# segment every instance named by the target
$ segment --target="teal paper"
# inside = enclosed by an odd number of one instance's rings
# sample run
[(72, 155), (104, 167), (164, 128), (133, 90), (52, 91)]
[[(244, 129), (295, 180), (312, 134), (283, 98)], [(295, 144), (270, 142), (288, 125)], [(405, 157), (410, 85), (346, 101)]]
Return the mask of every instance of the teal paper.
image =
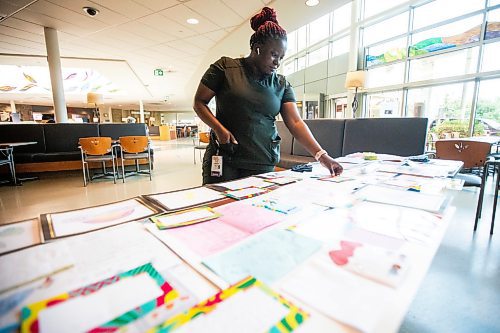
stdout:
[(287, 230), (271, 230), (267, 232), (264, 232), (225, 252), (211, 256), (204, 260), (203, 264), (220, 276), (228, 283), (233, 284), (248, 276), (253, 276), (267, 284), (271, 284), (281, 278), (310, 256), (320, 249), (322, 242), (295, 233)]

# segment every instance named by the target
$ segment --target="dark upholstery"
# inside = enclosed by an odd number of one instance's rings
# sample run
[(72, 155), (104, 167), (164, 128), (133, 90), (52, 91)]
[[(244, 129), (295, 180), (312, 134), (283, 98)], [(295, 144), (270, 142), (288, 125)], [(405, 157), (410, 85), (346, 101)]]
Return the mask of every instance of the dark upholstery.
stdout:
[[(344, 134), (345, 120), (343, 119), (317, 119), (313, 120), (305, 120), (305, 122), (322, 148), (326, 150), (330, 156), (335, 158), (342, 156), (342, 151)], [(293, 146), (292, 155), (306, 156), (313, 157), (297, 140), (293, 140)]]
[(99, 136), (98, 125), (96, 124), (87, 124), (65, 123), (61, 123), (57, 124), (43, 124), (46, 144), (46, 153), (55, 153), (79, 151), (78, 144), (79, 138), (86, 137), (94, 137)]
[(116, 123), (108, 123), (104, 124), (99, 124), (99, 135), (103, 137), (110, 137), (114, 140), (118, 140), (122, 136), (146, 136), (147, 134), (146, 128), (146, 124), (142, 123), (128, 123), (124, 124)]
[(56, 152), (40, 154), (33, 154), (31, 162), (51, 162), (72, 161), (76, 161), (81, 160), (81, 153), (79, 149), (78, 151), (62, 152)]
[(370, 152), (390, 154), (405, 156), (419, 155), (425, 153), (425, 145), (428, 118), (364, 118), (362, 119), (348, 119), (346, 120), (343, 144), (343, 156), (356, 152)]
[(14, 123), (12, 124), (6, 124), (0, 125), (0, 142), (4, 143), (9, 142), (25, 142), (30, 141), (37, 142), (37, 144), (14, 147), (14, 159), (15, 163), (27, 163), (32, 162), (33, 154), (40, 153), (45, 153), (45, 140), (43, 130), (43, 126), (39, 124), (22, 124)]
[(285, 154), (289, 155), (292, 154), (292, 142), (293, 138), (291, 134), (286, 126), (283, 121), (276, 121), (276, 125), (278, 133), (281, 138), (280, 146), (280, 150), (281, 154)]
[(0, 143), (11, 142), (21, 142), (32, 141), (37, 142), (37, 144), (22, 146), (15, 147), (15, 153), (45, 153), (45, 142), (43, 130), (43, 125), (39, 124), (12, 124), (0, 125)]

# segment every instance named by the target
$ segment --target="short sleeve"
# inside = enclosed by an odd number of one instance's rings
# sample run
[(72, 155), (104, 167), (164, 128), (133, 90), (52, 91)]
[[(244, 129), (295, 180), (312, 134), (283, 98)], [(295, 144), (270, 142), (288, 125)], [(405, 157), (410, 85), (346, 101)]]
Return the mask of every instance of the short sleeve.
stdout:
[(223, 57), (216, 62), (210, 65), (210, 66), (202, 77), (201, 82), (210, 89), (216, 93), (219, 91), (222, 86), (225, 76), (225, 69)]
[(292, 102), (296, 102), (296, 99), (295, 94), (293, 88), (289, 82), (287, 81), (285, 81), (285, 87), (284, 94), (282, 100), (282, 104), (285, 103)]

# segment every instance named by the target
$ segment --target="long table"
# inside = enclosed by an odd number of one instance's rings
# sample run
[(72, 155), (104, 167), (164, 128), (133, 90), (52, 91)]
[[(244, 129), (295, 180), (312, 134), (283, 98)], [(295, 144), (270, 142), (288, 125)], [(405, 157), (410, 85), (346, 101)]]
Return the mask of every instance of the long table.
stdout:
[[(297, 173), (286, 171), (264, 175), (267, 179), (254, 177), (235, 182), (178, 192), (187, 203), (198, 195), (203, 198), (197, 206), (210, 207), (223, 216), (214, 220), (174, 229), (161, 230), (146, 217), (159, 212), (181, 213), (193, 207), (182, 205), (178, 196), (175, 207), (172, 200), (176, 193), (148, 195), (134, 201), (89, 208), (85, 210), (44, 214), (43, 221), (51, 221), (52, 237), (49, 242), (0, 256), (0, 301), (30, 290), (29, 294), (13, 308), (9, 316), (0, 316), (0, 329), (16, 321), (12, 317), (22, 307), (115, 275), (120, 276), (131, 269), (149, 263), (173, 286), (187, 295), (186, 308), (234, 284), (223, 270), (239, 270), (238, 263), (215, 268), (223, 255), (235, 256), (243, 262), (255, 259), (253, 252), (272, 238), (277, 242), (247, 270), (267, 273), (277, 271), (276, 256), (283, 262), (296, 258), (292, 268), (271, 278), (265, 274), (254, 276), (265, 281), (270, 288), (298, 306), (298, 311), (305, 314), (304, 321), (292, 326), (299, 332), (350, 332), (358, 330), (373, 332), (393, 332), (397, 331), (431, 263), (454, 212), (451, 202), (453, 192), (445, 189), (449, 179), (441, 177), (452, 173), (459, 165), (454, 161), (433, 166), (424, 164), (366, 163), (358, 159), (343, 159), (345, 171), (341, 177), (331, 178), (315, 163), (311, 173)], [(225, 247), (211, 248), (209, 256), (204, 254), (207, 244), (198, 247), (192, 233), (183, 235), (184, 230), (194, 230), (209, 226), (204, 233), (197, 233), (201, 240), (216, 239), (212, 233), (218, 228), (212, 223), (228, 223), (239, 228), (248, 227), (248, 234)], [(266, 193), (238, 201), (218, 194), (216, 190), (237, 191), (239, 186), (266, 186)], [(405, 272), (395, 280), (392, 275), (378, 280), (375, 271), (387, 263), (379, 258), (391, 258), (395, 253), (401, 261), (391, 267), (397, 272)], [(240, 331), (237, 317), (202, 315), (206, 321), (226, 320), (229, 331)], [(157, 325), (173, 314), (157, 311), (157, 321), (138, 320), (134, 329), (141, 331), (153, 323)], [(82, 315), (82, 320), (74, 319), (80, 329), (91, 329), (87, 315)], [(377, 262), (374, 267), (343, 266), (354, 257), (358, 264)], [(69, 320), (62, 316), (56, 318), (57, 326), (69, 329)], [(270, 312), (262, 313), (256, 307), (254, 322), (271, 316)], [(291, 184), (277, 185), (280, 179), (296, 180)], [(262, 206), (262, 202), (279, 204), (272, 209)], [(86, 227), (85, 233), (76, 236), (80, 224)], [(220, 242), (228, 242), (232, 236), (226, 232)], [(280, 215), (278, 210), (288, 206), (288, 213)], [(132, 220), (128, 220), (124, 213), (129, 208)], [(291, 238), (289, 242), (280, 243), (283, 236)], [(85, 308), (91, 313), (92, 305), (87, 303)], [(50, 322), (44, 319), (46, 331)], [(203, 331), (212, 331), (205, 325)], [(343, 251), (352, 252), (345, 257)], [(275, 218), (275, 223), (266, 223)], [(387, 204), (392, 201), (398, 205)]]

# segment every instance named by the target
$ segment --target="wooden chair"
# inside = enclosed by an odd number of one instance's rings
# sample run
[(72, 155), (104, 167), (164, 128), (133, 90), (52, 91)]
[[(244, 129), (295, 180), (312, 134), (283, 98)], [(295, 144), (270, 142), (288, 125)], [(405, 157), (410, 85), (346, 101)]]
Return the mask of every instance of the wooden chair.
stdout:
[[(152, 178), (152, 166), (151, 159), (150, 144), (149, 140), (147, 136), (124, 136), (119, 138), (121, 163), (122, 169), (123, 182), (125, 182), (125, 178), (127, 174), (125, 170), (124, 161), (129, 160), (135, 160), (135, 171), (127, 173), (128, 175), (143, 174), (148, 174), (151, 182)], [(139, 164), (139, 159), (147, 159), (148, 165), (148, 170), (141, 170)]]
[[(116, 173), (115, 156), (111, 137), (88, 137), (78, 139), (81, 152), (83, 175), (84, 186), (87, 186), (87, 179), (90, 181), (96, 178), (113, 175), (114, 184), (116, 181)], [(98, 174), (90, 175), (89, 166), (89, 162), (101, 162), (102, 166), (102, 174)], [(113, 174), (108, 173), (106, 169), (106, 162), (111, 161), (113, 169)]]
[(17, 182), (14, 163), (13, 156), (13, 148), (11, 147), (6, 147), (4, 148), (0, 148), (0, 165), (9, 165), (11, 177), (12, 177), (12, 183), (16, 185)]
[(201, 154), (202, 150), (206, 150), (210, 139), (210, 132), (199, 132), (198, 135), (198, 142), (194, 147), (194, 164), (196, 164), (196, 152), (198, 149), (200, 157), (200, 161), (202, 158)]
[[(464, 163), (464, 169), (467, 169), (471, 171), (477, 171), (480, 176), (487, 160), (491, 148), (491, 144), (486, 142), (472, 141), (456, 139), (452, 139), (450, 140), (439, 140), (435, 142), (436, 150), (436, 158), (461, 161)], [(467, 184), (467, 178), (466, 181), (466, 185), (471, 186), (481, 186), (481, 178), (477, 176), (476, 177), (470, 177), (469, 181), (474, 184)]]

